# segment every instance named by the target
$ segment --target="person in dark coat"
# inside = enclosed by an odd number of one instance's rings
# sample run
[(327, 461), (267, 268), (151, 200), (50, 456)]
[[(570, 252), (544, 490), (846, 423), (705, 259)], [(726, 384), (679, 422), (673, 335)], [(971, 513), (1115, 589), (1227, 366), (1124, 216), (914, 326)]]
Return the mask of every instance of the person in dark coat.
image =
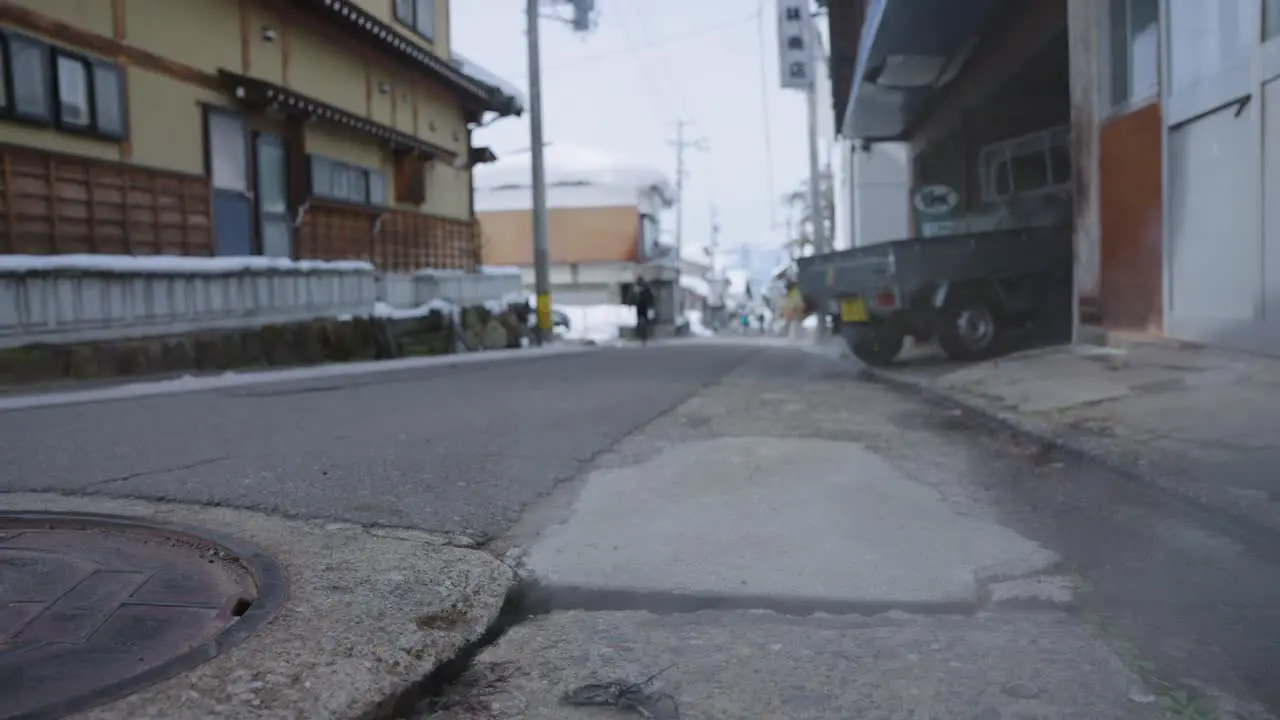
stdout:
[(633, 287), (632, 303), (636, 312), (636, 334), (642, 343), (647, 343), (651, 329), (651, 315), (655, 302), (654, 292), (644, 276), (639, 276)]

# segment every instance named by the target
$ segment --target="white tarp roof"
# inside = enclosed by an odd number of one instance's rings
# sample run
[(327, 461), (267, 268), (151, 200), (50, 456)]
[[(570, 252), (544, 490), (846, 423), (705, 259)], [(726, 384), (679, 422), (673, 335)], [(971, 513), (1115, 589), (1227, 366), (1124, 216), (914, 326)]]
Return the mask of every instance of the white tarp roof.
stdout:
[[(663, 194), (666, 204), (674, 198), (674, 191), (664, 171), (598, 150), (574, 145), (556, 143), (544, 148), (544, 166), (545, 180), (548, 186), (599, 186), (643, 190), (652, 188)], [(504, 188), (526, 188), (530, 186), (531, 153), (523, 152), (506, 157), (499, 157), (498, 162), (477, 167), (474, 173), (476, 190)]]

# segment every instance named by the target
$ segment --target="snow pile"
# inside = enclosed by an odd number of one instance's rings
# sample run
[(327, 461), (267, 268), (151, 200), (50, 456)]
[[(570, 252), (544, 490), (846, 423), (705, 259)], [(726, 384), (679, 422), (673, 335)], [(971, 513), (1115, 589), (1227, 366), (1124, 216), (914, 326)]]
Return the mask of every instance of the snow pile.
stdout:
[(627, 305), (611, 305), (573, 306), (557, 306), (556, 309), (561, 311), (569, 318), (570, 326), (565, 338), (573, 340), (589, 340), (597, 342), (605, 342), (617, 339), (620, 335), (620, 327), (635, 327), (636, 317), (634, 307)]
[(514, 98), (522, 108), (528, 105), (526, 96), (523, 90), (495, 73), (485, 68), (474, 61), (454, 51), (452, 55), (452, 63), (463, 73), (485, 84), (490, 85), (509, 97)]
[[(557, 144), (548, 146), (544, 152), (544, 175), (547, 186), (610, 186), (638, 190), (653, 189), (659, 192), (668, 204), (674, 197), (674, 191), (665, 171), (585, 147)], [(479, 166), (474, 172), (475, 188), (481, 190), (528, 188), (531, 182), (531, 153), (527, 152), (500, 159), (498, 163)]]
[(516, 266), (479, 266), (478, 272), (485, 275), (500, 276), (521, 275), (521, 269)]
[(686, 310), (684, 315), (689, 325), (690, 334), (699, 337), (709, 337), (715, 335), (714, 331), (707, 328), (703, 322), (703, 313), (699, 310)]
[(304, 260), (258, 256), (235, 256), (207, 257), (156, 255), (63, 254), (59, 255), (0, 255), (0, 274), (12, 274), (60, 272), (167, 275), (223, 275), (250, 272), (334, 272), (373, 273), (375, 268), (368, 262), (351, 260), (339, 261)]
[(374, 306), (373, 317), (385, 319), (409, 319), (425, 317), (437, 311), (456, 319), (459, 310), (457, 305), (449, 301), (441, 299), (434, 299), (422, 305), (408, 308), (395, 307), (383, 301), (377, 301)]

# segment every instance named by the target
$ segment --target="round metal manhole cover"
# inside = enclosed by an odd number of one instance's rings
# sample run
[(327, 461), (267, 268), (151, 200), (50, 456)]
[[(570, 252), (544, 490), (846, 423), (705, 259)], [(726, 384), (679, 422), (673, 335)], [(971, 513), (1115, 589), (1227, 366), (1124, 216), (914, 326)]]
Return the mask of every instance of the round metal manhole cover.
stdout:
[(0, 699), (0, 720), (54, 718), (125, 695), (195, 667), (257, 629), (277, 611), (285, 595), (284, 575), (278, 565), (253, 547), (208, 531), (123, 517), (42, 513), (0, 514)]

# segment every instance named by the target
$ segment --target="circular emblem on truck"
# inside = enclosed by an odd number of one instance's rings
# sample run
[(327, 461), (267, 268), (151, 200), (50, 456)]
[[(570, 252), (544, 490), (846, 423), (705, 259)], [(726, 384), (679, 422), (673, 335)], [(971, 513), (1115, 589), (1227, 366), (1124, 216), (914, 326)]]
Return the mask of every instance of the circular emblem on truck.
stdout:
[(959, 203), (959, 194), (951, 187), (939, 184), (924, 186), (916, 190), (913, 196), (913, 205), (918, 212), (928, 215), (944, 215), (952, 211)]

